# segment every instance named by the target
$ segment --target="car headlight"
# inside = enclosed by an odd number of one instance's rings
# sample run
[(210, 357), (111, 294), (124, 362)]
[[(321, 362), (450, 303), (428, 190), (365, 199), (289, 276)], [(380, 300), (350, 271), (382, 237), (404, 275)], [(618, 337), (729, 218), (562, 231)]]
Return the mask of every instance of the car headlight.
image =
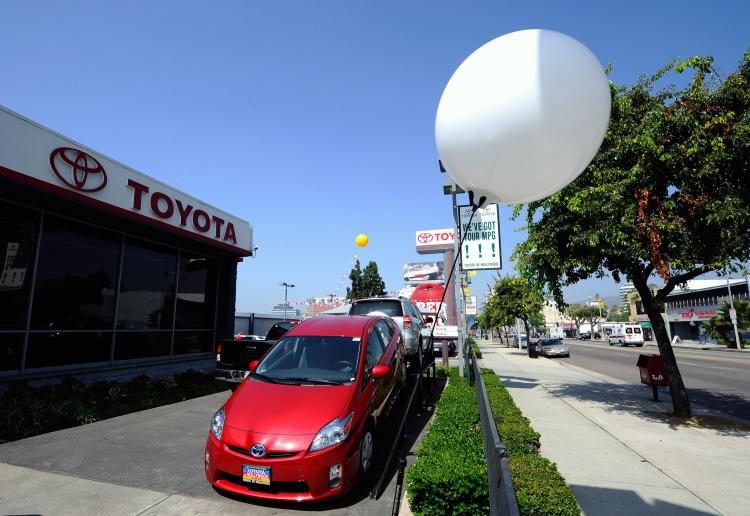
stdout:
[(327, 448), (343, 442), (349, 436), (353, 412), (341, 420), (337, 418), (325, 425), (317, 434), (313, 440), (309, 450), (311, 452)]
[(211, 423), (211, 431), (214, 436), (217, 440), (221, 440), (222, 433), (225, 419), (225, 411), (223, 407), (217, 411), (213, 417)]

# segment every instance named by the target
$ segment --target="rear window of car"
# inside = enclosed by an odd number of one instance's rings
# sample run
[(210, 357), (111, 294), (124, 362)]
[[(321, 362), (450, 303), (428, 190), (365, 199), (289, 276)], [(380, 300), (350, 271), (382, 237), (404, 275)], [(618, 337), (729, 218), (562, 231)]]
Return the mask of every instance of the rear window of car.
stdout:
[(561, 344), (561, 340), (559, 339), (545, 339), (541, 341), (542, 346), (549, 346), (554, 345)]
[(390, 300), (374, 300), (372, 301), (367, 301), (355, 302), (352, 306), (350, 312), (351, 315), (365, 315), (374, 312), (381, 312), (391, 317), (399, 317), (403, 316), (402, 307), (400, 301)]
[(639, 328), (634, 328), (634, 332), (638, 334), (639, 333), (641, 333), (641, 329)]
[(627, 328), (625, 329), (626, 333), (631, 334), (633, 333), (633, 329), (631, 328)]

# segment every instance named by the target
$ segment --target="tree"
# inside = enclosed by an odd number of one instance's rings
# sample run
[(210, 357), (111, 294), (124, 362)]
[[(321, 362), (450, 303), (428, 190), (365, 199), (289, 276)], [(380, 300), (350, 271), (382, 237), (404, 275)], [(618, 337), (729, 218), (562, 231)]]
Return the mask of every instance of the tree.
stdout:
[(607, 320), (613, 322), (628, 322), (630, 319), (630, 314), (629, 310), (626, 310), (620, 306), (614, 306), (608, 310), (607, 315)]
[[(591, 319), (599, 316), (599, 309), (593, 306), (577, 304), (570, 304), (565, 310), (566, 315), (571, 318), (576, 326), (576, 334), (580, 336), (580, 327), (583, 322), (593, 320)], [(592, 323), (591, 328), (593, 334), (593, 325)]]
[[(700, 57), (672, 63), (650, 77), (643, 77), (632, 87), (618, 87), (611, 83), (612, 107), (610, 124), (599, 152), (581, 176), (557, 194), (529, 204), (525, 212), (528, 237), (514, 252), (521, 274), (538, 285), (548, 288), (558, 301), (562, 301), (562, 287), (593, 276), (603, 277), (608, 271), (618, 283), (623, 276), (633, 283), (640, 296), (660, 349), (676, 417), (691, 417), (689, 398), (669, 342), (662, 313), (666, 296), (677, 286), (710, 271), (735, 272), (734, 264), (750, 260), (750, 109), (750, 55), (748, 51), (736, 71), (723, 80), (714, 71), (712, 59)], [(655, 91), (655, 83), (671, 72), (682, 73), (689, 69), (694, 73), (688, 85), (681, 89), (671, 86)], [(648, 286), (653, 274), (660, 276), (664, 285), (653, 293)], [(524, 207), (517, 205), (515, 215), (520, 215)]]
[[(541, 312), (544, 304), (544, 298), (541, 290), (536, 288), (522, 277), (505, 276), (497, 278), (495, 283), (491, 290), (491, 295), (485, 306), (489, 304), (491, 309), (496, 311), (496, 320), (501, 322), (510, 321), (518, 318), (523, 321), (527, 337), (530, 337), (530, 320), (537, 314)], [(529, 354), (531, 355), (531, 346), (529, 346)]]
[(364, 297), (362, 289), (363, 277), (358, 258), (356, 259), (355, 264), (351, 270), (349, 276), (351, 287), (347, 287), (347, 292), (346, 296), (347, 300), (353, 300)]
[(386, 294), (385, 288), (385, 284), (379, 273), (377, 263), (371, 260), (365, 267), (363, 271), (361, 287), (362, 289), (362, 296), (365, 297), (381, 296)]
[[(725, 301), (722, 306), (717, 315), (704, 323), (703, 328), (706, 333), (711, 337), (716, 339), (719, 343), (730, 348), (736, 348), (736, 342), (734, 334), (734, 327), (730, 318), (730, 306), (729, 302)], [(734, 300), (734, 307), (737, 313), (737, 323), (738, 333), (750, 328), (750, 303), (742, 300)], [(740, 345), (744, 347), (747, 342), (740, 334)]]

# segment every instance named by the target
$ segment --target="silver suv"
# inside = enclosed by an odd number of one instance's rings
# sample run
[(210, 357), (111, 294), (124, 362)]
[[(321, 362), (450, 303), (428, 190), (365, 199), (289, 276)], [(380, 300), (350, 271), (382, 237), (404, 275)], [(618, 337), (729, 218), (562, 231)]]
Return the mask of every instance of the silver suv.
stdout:
[[(353, 301), (348, 315), (366, 315), (375, 312), (388, 316), (396, 322), (404, 338), (404, 342), (409, 361), (421, 370), (425, 351), (428, 344), (421, 336), (421, 331), (425, 324), (422, 315), (417, 306), (408, 299), (403, 297), (385, 297), (381, 298), (366, 298)], [(418, 353), (420, 347), (422, 352)]]

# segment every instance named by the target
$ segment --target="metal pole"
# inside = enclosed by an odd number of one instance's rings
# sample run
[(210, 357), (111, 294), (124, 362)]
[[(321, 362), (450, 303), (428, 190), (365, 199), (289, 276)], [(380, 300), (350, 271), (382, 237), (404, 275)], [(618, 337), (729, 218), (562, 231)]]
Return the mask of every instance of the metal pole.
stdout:
[[(738, 332), (737, 323), (737, 318), (731, 318), (734, 330), (735, 335), (736, 349), (741, 349), (740, 340)], [(729, 277), (727, 277), (727, 286), (729, 297), (730, 306), (731, 310), (734, 310), (731, 288), (730, 284)]]
[(288, 286), (285, 282), (284, 284), (285, 291), (285, 295), (284, 312), (283, 320), (286, 321), (286, 319), (288, 304), (287, 298)]
[(458, 347), (458, 356), (459, 374), (461, 378), (464, 378), (465, 360), (465, 348), (462, 330), (460, 324), (460, 316), (459, 293), (456, 287), (457, 277), (460, 277), (461, 268), (460, 257), (461, 250), (459, 246), (460, 238), (460, 223), (457, 205), (455, 183), (451, 187), (452, 205), (454, 220), (454, 253), (456, 253), (453, 260), (457, 260), (458, 275), (454, 275), (453, 283), (455, 306), (455, 314), (458, 337), (457, 341)]

